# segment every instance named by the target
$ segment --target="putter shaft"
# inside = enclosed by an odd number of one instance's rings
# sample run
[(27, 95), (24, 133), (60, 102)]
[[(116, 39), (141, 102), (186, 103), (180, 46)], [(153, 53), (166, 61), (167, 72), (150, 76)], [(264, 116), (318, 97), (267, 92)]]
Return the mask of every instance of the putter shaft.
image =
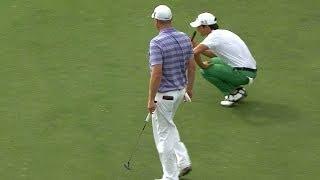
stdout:
[(191, 38), (191, 41), (193, 41), (197, 33), (197, 31), (194, 31)]
[(131, 170), (130, 165), (130, 163), (133, 157), (136, 152), (137, 151), (141, 136), (147, 124), (151, 118), (151, 113), (148, 113), (147, 117), (146, 117), (144, 125), (138, 136), (137, 141), (131, 152), (129, 159), (127, 162), (127, 163), (124, 164), (124, 166), (127, 170)]

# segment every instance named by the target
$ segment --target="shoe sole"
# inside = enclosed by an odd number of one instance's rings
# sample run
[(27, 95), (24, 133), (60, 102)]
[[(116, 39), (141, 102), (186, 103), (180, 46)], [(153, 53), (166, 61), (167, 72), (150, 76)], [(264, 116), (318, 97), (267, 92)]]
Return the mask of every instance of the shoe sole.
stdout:
[(231, 107), (235, 106), (236, 103), (234, 103), (230, 105), (224, 105), (220, 104), (221, 106), (226, 107)]

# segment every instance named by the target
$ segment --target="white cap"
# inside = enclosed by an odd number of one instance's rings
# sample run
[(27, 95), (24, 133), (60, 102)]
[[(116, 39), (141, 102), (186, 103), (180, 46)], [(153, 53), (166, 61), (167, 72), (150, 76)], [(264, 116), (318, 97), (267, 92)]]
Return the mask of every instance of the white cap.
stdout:
[(151, 16), (154, 19), (162, 20), (166, 21), (167, 20), (171, 20), (172, 18), (172, 13), (169, 7), (165, 5), (161, 5), (157, 6), (154, 10), (154, 11)]
[(198, 15), (197, 19), (193, 22), (192, 22), (189, 24), (193, 27), (199, 27), (201, 25), (209, 25), (216, 24), (217, 22), (216, 18), (215, 17), (215, 16), (210, 13), (203, 13), (199, 15)]

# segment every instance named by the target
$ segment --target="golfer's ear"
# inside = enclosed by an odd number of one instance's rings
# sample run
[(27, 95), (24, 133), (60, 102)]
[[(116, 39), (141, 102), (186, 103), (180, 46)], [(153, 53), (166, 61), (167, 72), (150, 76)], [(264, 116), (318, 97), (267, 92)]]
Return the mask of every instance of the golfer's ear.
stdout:
[(200, 44), (198, 44), (193, 50), (194, 54), (196, 55), (200, 54), (209, 49), (206, 45)]

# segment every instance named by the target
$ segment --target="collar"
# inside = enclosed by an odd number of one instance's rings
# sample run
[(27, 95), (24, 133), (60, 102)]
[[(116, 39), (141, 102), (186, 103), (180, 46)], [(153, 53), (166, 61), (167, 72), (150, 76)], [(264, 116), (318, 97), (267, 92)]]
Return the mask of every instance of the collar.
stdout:
[(173, 27), (167, 27), (169, 28), (164, 28), (160, 30), (160, 33), (166, 33), (176, 31)]

